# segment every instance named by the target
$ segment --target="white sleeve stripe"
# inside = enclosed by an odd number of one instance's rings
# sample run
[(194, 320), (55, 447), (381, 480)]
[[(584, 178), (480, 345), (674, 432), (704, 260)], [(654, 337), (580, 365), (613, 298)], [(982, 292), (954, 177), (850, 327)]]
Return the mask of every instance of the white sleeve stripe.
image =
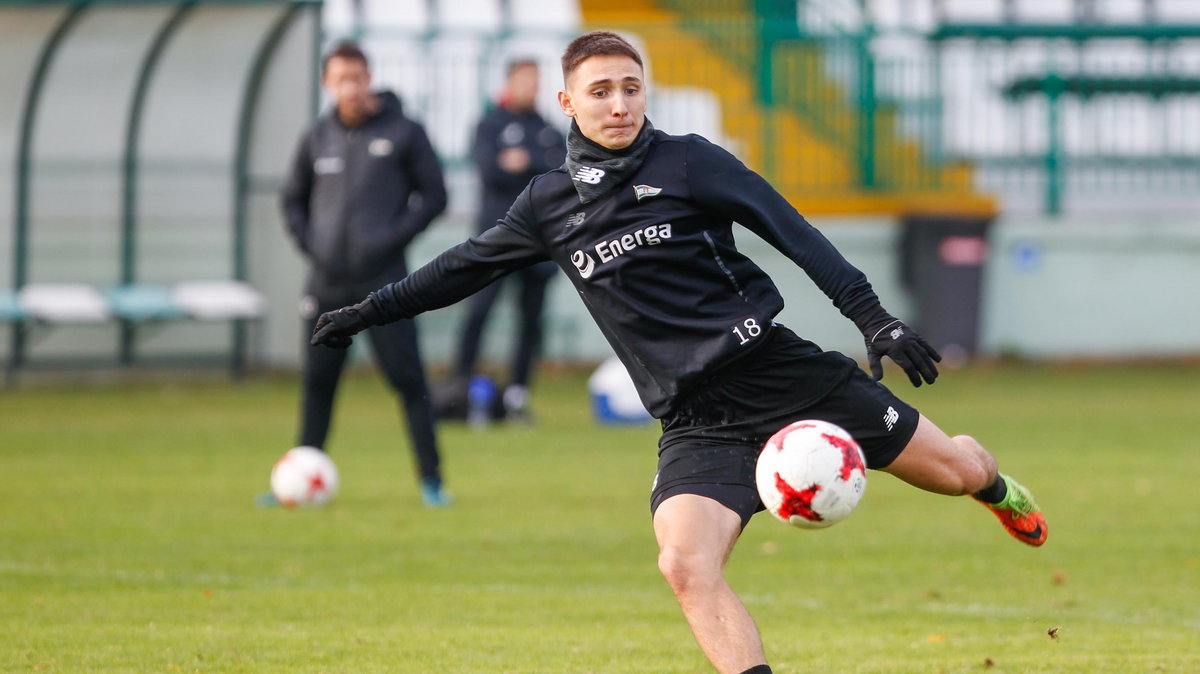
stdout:
[(871, 338), (871, 343), (873, 343), (878, 336), (885, 330), (895, 324), (902, 322), (898, 319), (896, 319), (881, 327)]

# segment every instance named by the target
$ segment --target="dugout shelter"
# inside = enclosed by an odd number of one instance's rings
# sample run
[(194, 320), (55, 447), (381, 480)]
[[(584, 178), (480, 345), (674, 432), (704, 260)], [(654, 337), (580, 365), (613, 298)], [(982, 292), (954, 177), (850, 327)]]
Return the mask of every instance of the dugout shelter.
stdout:
[(224, 358), (240, 373), (252, 352), (250, 340), (272, 339), (251, 329), (267, 310), (263, 289), (271, 284), (275, 250), (286, 246), (275, 213), (281, 171), (299, 133), (317, 107), (321, 2), (308, 0), (0, 0), (0, 156), (10, 158), (0, 170), (0, 279), (0, 347), (8, 353), (6, 377), (10, 382), (26, 365), (64, 360)]

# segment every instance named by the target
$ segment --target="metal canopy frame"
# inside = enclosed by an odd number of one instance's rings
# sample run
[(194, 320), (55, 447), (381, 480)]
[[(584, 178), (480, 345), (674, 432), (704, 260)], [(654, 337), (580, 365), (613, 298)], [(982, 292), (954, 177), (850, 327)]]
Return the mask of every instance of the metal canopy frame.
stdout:
[[(0, 7), (62, 7), (63, 13), (40, 47), (20, 108), (17, 151), (15, 155), (12, 289), (17, 292), (29, 282), (30, 210), (33, 167), (32, 156), (39, 109), (48, 77), (55, 60), (74, 29), (89, 11), (100, 11), (104, 6), (174, 5), (174, 9), (158, 29), (140, 61), (125, 126), (121, 163), (121, 191), (119, 208), (121, 251), (119, 283), (124, 286), (137, 283), (136, 262), (137, 257), (139, 153), (144, 110), (157, 68), (168, 45), (199, 7), (210, 5), (280, 6), (280, 13), (255, 49), (240, 96), (233, 145), (232, 271), (235, 280), (246, 281), (248, 273), (246, 259), (248, 201), (250, 194), (249, 147), (262, 85), (278, 47), (295, 20), (305, 11), (315, 12), (312, 65), (319, 64), (322, 0), (0, 0)], [(28, 346), (29, 323), (14, 320), (7, 375), (10, 381), (24, 363)], [(248, 345), (246, 320), (234, 320), (234, 344), (232, 362), (235, 372), (243, 371)], [(136, 325), (129, 321), (121, 321), (120, 361), (126, 363), (133, 361)]]

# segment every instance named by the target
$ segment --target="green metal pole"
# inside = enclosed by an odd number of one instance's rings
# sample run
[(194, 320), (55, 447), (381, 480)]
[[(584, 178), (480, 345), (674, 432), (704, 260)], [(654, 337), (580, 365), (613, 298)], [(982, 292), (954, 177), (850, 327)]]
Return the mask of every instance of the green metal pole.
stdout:
[[(13, 290), (20, 290), (28, 281), (28, 264), (30, 195), (32, 142), (39, 104), (46, 78), (58, 49), (89, 6), (85, 1), (73, 3), (45, 41), (38, 56), (29, 86), (29, 92), (22, 108), (18, 136), (18, 148), (16, 158), (16, 184), (14, 224), (14, 253)], [(10, 356), (6, 380), (12, 382), (24, 359), (26, 344), (26, 327), (22, 321), (13, 322)]]
[(860, 188), (873, 189), (876, 185), (876, 129), (877, 103), (875, 91), (875, 65), (870, 50), (870, 29), (865, 27), (863, 31), (856, 39), (856, 51), (859, 62), (859, 120), (858, 147)]
[(1061, 143), (1059, 117), (1059, 106), (1061, 91), (1055, 87), (1051, 87), (1047, 94), (1047, 117), (1048, 131), (1047, 150), (1045, 158), (1046, 186), (1044, 207), (1048, 214), (1056, 216), (1061, 214), (1061, 193), (1062, 187), (1061, 162)]
[(321, 87), (323, 51), (323, 33), (322, 16), (320, 5), (315, 8), (316, 15), (312, 27), (311, 71), (317, 79), (310, 78), (309, 101), (310, 116), (314, 119), (320, 114), (321, 95)]
[(32, 143), (38, 109), (46, 77), (57, 51), (69, 32), (78, 22), (89, 5), (83, 2), (73, 4), (45, 42), (36, 62), (27, 97), (22, 108), (17, 151), (15, 210), (15, 235), (14, 248), (15, 252), (13, 284), (18, 291), (27, 282), (28, 274), (27, 250), (28, 246)]
[[(122, 248), (120, 281), (122, 285), (130, 285), (136, 281), (138, 156), (141, 126), (149, 86), (164, 49), (195, 5), (195, 0), (184, 0), (161, 26), (142, 60), (132, 97), (125, 133), (122, 183), (123, 187), (121, 207), (122, 221)], [(123, 365), (133, 362), (136, 339), (136, 325), (130, 321), (121, 321), (119, 360)]]
[(366, 32), (366, 23), (364, 19), (365, 13), (364, 0), (353, 0), (353, 10), (352, 39), (356, 42), (361, 42), (365, 36)]
[(760, 0), (756, 20), (758, 24), (758, 80), (757, 85), (759, 102), (762, 112), (761, 143), (762, 164), (760, 168), (764, 177), (771, 183), (777, 183), (776, 167), (775, 112), (775, 79), (774, 66), (775, 26), (772, 17), (762, 8), (763, 4)]
[[(247, 244), (247, 221), (249, 186), (249, 145), (263, 80), (279, 44), (305, 5), (293, 3), (275, 22), (257, 50), (242, 93), (234, 154), (233, 274), (236, 280), (245, 281), (248, 277), (246, 248)], [(241, 376), (245, 371), (248, 327), (244, 318), (233, 321), (233, 353), (231, 366), (235, 376)], [(320, 5), (315, 5), (314, 21), (319, 22)]]
[(943, 51), (941, 43), (934, 45), (932, 63), (932, 92), (933, 100), (929, 113), (930, 121), (927, 134), (932, 160), (932, 178), (926, 186), (938, 189), (944, 187), (944, 174), (942, 170), (944, 159), (943, 132), (945, 125), (945, 98), (943, 90)]

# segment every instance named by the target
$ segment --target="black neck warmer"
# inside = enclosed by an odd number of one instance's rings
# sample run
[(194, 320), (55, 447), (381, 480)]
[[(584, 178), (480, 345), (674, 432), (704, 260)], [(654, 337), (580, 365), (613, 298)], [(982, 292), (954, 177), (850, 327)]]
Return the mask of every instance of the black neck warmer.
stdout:
[(567, 151), (566, 164), (582, 203), (586, 204), (605, 195), (621, 184), (639, 169), (650, 146), (654, 128), (647, 117), (638, 135), (630, 145), (619, 150), (608, 149), (585, 137), (573, 120), (567, 138)]

